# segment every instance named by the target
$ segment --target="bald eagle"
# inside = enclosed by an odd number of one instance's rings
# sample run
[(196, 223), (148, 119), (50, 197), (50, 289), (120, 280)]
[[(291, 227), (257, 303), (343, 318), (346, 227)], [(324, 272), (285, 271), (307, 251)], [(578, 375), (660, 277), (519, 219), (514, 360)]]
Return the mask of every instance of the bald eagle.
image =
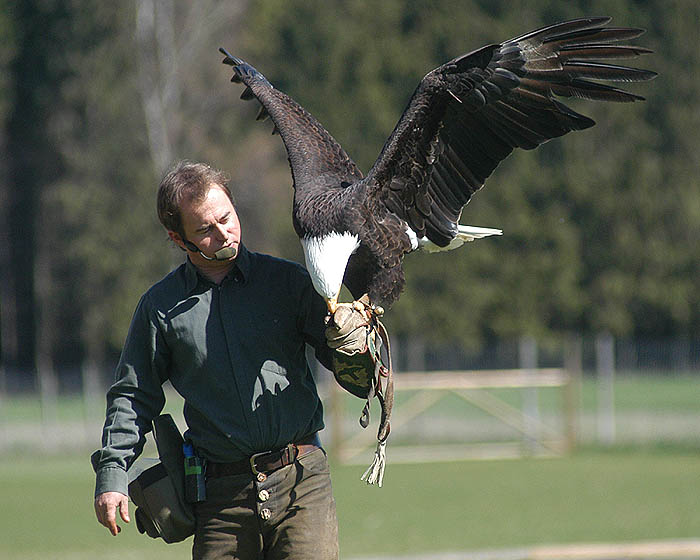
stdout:
[(286, 147), (294, 185), (293, 224), (304, 249), (306, 264), (316, 290), (325, 298), (330, 312), (335, 313), (342, 282), (356, 300), (366, 294), (373, 305), (387, 308), (398, 299), (405, 282), (402, 266), (404, 256), (416, 250), (450, 250), (474, 239), (501, 234), (501, 230), (459, 225), (462, 209), (503, 159), (516, 148), (531, 149), (574, 130), (588, 129), (595, 121), (570, 109), (555, 98), (574, 97), (600, 101), (631, 102), (644, 98), (606, 84), (599, 81), (634, 82), (652, 79), (656, 73), (600, 61), (633, 57), (652, 52), (646, 48), (616, 44), (642, 35), (642, 29), (606, 27), (612, 18), (596, 17), (572, 20), (545, 27), (498, 44), (492, 44), (455, 58), (429, 72), (420, 82), (390, 137), (366, 176), (315, 118), (287, 95), (273, 87), (255, 68), (221, 48), (224, 63), (233, 67), (233, 82), (245, 84), (241, 99), (257, 99), (261, 106), (257, 119), (271, 118)]

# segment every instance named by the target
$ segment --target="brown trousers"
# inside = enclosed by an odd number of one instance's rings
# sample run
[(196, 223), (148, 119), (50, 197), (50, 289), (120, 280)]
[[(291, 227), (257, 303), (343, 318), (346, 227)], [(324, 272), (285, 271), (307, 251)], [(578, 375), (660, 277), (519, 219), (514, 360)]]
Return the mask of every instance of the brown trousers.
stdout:
[(231, 559), (236, 560), (338, 560), (337, 518), (327, 459), (323, 449), (317, 449), (297, 459), (295, 463), (269, 474), (262, 482), (253, 478), (252, 474), (207, 479), (207, 500), (195, 506), (196, 528), (193, 549), (193, 560)]

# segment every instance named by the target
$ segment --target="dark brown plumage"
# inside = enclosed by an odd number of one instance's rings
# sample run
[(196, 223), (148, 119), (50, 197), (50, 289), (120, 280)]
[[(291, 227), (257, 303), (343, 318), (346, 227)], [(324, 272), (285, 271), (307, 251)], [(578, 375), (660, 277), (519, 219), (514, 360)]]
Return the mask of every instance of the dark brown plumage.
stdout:
[[(640, 29), (606, 27), (611, 18), (584, 18), (549, 26), (498, 44), (489, 45), (456, 58), (429, 72), (422, 80), (366, 178), (329, 133), (295, 101), (272, 86), (254, 67), (220, 49), (226, 56), (223, 62), (234, 67), (233, 81), (246, 84), (242, 99), (256, 98), (262, 105), (258, 120), (270, 116), (287, 149), (295, 190), (293, 216), (295, 229), (304, 246), (307, 264), (316, 288), (330, 303), (337, 296), (342, 278), (355, 299), (368, 292), (371, 302), (388, 306), (397, 300), (405, 282), (400, 264), (405, 254), (422, 246), (449, 247), (455, 238), (471, 240), (458, 223), (463, 207), (505, 157), (515, 148), (531, 149), (574, 130), (582, 130), (595, 125), (591, 119), (573, 111), (554, 97), (575, 97), (601, 101), (630, 102), (644, 98), (595, 80), (630, 82), (650, 80), (656, 73), (600, 61), (609, 59), (630, 58), (651, 52), (645, 48), (615, 44), (643, 34)], [(347, 234), (340, 245), (322, 242), (332, 233)]]

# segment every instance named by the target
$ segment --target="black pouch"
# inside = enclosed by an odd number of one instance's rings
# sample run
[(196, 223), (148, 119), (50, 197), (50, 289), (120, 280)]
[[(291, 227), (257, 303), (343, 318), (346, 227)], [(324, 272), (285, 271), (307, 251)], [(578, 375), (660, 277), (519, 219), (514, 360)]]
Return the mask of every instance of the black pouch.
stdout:
[(129, 470), (129, 495), (132, 501), (137, 507), (135, 514), (137, 529), (153, 538), (161, 538), (168, 544), (182, 541), (194, 534), (195, 520), (192, 505), (185, 500), (185, 483), (183, 439), (172, 417), (167, 414), (158, 417), (154, 422), (154, 431), (159, 459), (140, 458)]

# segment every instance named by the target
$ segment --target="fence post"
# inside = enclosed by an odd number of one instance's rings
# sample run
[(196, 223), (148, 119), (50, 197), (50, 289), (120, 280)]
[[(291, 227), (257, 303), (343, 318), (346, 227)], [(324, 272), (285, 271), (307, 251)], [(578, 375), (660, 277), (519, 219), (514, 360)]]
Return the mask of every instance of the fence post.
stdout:
[(598, 440), (605, 445), (611, 445), (615, 443), (616, 435), (614, 393), (615, 360), (614, 337), (608, 332), (598, 334), (595, 343), (597, 374), (598, 372)]
[(580, 335), (571, 332), (567, 338), (565, 344), (565, 356), (564, 363), (568, 381), (564, 389), (564, 402), (565, 436), (567, 451), (573, 450), (577, 444), (579, 433), (579, 417), (578, 413), (581, 406), (581, 387), (582, 363), (582, 341)]
[(406, 346), (403, 350), (403, 352), (406, 357), (406, 369), (410, 371), (421, 372), (426, 371), (426, 346), (425, 337), (418, 335), (411, 335), (406, 340)]
[(89, 435), (89, 430), (95, 420), (102, 418), (104, 421), (104, 411), (105, 407), (104, 402), (105, 389), (100, 382), (100, 374), (101, 370), (95, 362), (89, 359), (85, 359), (81, 367), (83, 408), (85, 432)]
[[(538, 395), (536, 386), (523, 389), (524, 441), (526, 453), (534, 454), (539, 440), (539, 435), (537, 426), (539, 425), (539, 416)], [(519, 343), (519, 367), (525, 371), (525, 375), (530, 376), (535, 375), (535, 369), (537, 368), (538, 358), (537, 344), (535, 340), (532, 336), (526, 335), (520, 338)]]
[(38, 369), (37, 373), (38, 377), (40, 397), (41, 417), (43, 437), (43, 443), (45, 447), (50, 449), (55, 446), (55, 430), (57, 429), (58, 389), (58, 382), (55, 371), (50, 361), (42, 356), (38, 363)]
[(333, 460), (339, 463), (342, 461), (343, 453), (344, 427), (343, 428), (344, 414), (344, 396), (341, 387), (333, 380), (330, 385), (331, 432), (330, 437), (331, 442), (330, 449), (330, 453)]
[(342, 456), (344, 433), (343, 420), (345, 415), (344, 408), (344, 392), (336, 380), (332, 371), (328, 370), (317, 360), (311, 347), (308, 344), (306, 348), (307, 362), (311, 367), (313, 376), (323, 395), (325, 410), (327, 405), (326, 417), (328, 421), (322, 437), (329, 439), (325, 446), (331, 459), (340, 462)]

